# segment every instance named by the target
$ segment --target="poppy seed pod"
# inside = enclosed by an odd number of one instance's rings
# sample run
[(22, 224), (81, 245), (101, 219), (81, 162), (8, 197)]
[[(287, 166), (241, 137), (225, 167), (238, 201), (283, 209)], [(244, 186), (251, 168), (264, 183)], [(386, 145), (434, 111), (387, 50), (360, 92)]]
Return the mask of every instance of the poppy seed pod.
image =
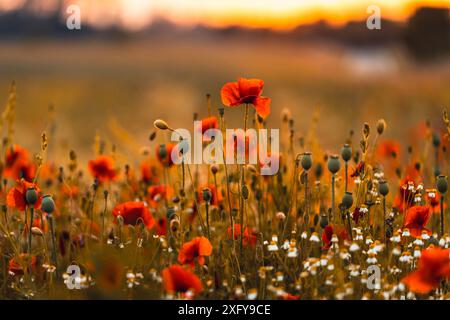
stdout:
[(328, 224), (328, 219), (327, 215), (321, 215), (320, 218), (319, 223), (321, 228), (324, 229), (325, 229), (325, 228)]
[(351, 159), (352, 155), (352, 149), (350, 145), (349, 144), (345, 144), (341, 150), (341, 156), (344, 161), (347, 162)]
[(42, 211), (46, 213), (51, 214), (54, 212), (55, 208), (55, 204), (53, 198), (49, 195), (45, 195), (42, 200), (41, 209)]
[(340, 169), (340, 163), (339, 159), (337, 155), (331, 155), (328, 160), (328, 169), (331, 173), (336, 174)]
[(212, 198), (212, 194), (210, 189), (208, 188), (204, 188), (202, 191), (202, 196), (204, 201), (208, 203), (210, 203), (210, 202)]
[(382, 196), (387, 196), (389, 192), (389, 187), (387, 182), (383, 180), (384, 181), (380, 181), (379, 184), (378, 188), (379, 192)]
[(165, 159), (167, 156), (167, 152), (166, 145), (162, 144), (159, 147), (158, 153), (160, 158), (163, 159)]
[(379, 121), (378, 119), (377, 126), (377, 131), (380, 136), (384, 131), (385, 130), (387, 125), (385, 120), (384, 119), (380, 119)]
[(176, 215), (175, 208), (173, 207), (169, 207), (167, 210), (167, 215), (166, 213), (168, 220), (169, 220), (173, 219)]
[(226, 110), (222, 107), (220, 108), (218, 108), (219, 114), (222, 118), (224, 115), (224, 110)]
[(440, 139), (438, 135), (435, 133), (433, 133), (432, 138), (432, 140), (433, 146), (437, 148), (438, 146), (439, 148), (440, 143)]
[(154, 121), (154, 126), (158, 129), (163, 130), (167, 130), (169, 127), (167, 123), (164, 120), (158, 119)]
[(349, 209), (353, 204), (353, 197), (351, 192), (346, 192), (344, 196), (343, 195), (342, 204), (344, 205), (346, 209)]
[(437, 183), (436, 183), (438, 191), (442, 194), (444, 194), (447, 192), (448, 188), (448, 184), (447, 177), (443, 175), (439, 175), (437, 179)]
[(35, 188), (33, 187), (29, 188), (28, 188), (25, 195), (27, 205), (34, 205), (38, 200), (38, 194)]
[(305, 152), (302, 157), (301, 160), (301, 165), (304, 170), (307, 171), (312, 167), (312, 157), (310, 152)]

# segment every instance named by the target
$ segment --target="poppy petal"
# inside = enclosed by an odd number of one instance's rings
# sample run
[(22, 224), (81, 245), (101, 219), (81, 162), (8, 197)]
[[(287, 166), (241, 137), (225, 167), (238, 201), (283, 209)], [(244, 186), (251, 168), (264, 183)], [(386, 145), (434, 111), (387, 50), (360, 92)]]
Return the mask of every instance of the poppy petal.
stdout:
[(404, 278), (403, 278), (402, 282), (406, 284), (409, 288), (409, 290), (417, 293), (424, 294), (425, 294), (431, 291), (436, 285), (437, 284), (432, 281), (427, 281), (425, 277), (423, 277), (421, 271), (415, 271), (410, 274)]
[(257, 114), (264, 119), (270, 114), (270, 105), (271, 99), (266, 97), (258, 97), (254, 99), (253, 103), (255, 107)]
[(249, 79), (239, 78), (238, 81), (238, 86), (241, 98), (250, 97), (257, 97), (261, 95), (264, 84), (264, 81), (259, 79)]
[(231, 83), (227, 83), (222, 87), (221, 92), (222, 103), (227, 106), (236, 106), (242, 103), (240, 101), (240, 96), (238, 84), (235, 82), (229, 82)]

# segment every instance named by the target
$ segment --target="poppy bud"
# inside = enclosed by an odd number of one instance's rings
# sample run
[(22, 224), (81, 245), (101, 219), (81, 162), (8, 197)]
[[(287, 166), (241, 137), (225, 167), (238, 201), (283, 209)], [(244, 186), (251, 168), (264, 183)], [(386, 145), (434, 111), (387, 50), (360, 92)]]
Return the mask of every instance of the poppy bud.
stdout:
[(42, 200), (41, 209), (42, 211), (46, 213), (51, 214), (54, 212), (55, 208), (55, 204), (53, 198), (49, 195), (45, 195)]
[(389, 192), (389, 187), (386, 181), (382, 180), (384, 181), (380, 181), (379, 184), (378, 188), (379, 192), (382, 196), (386, 196)]
[(214, 175), (217, 174), (217, 173), (219, 169), (219, 167), (215, 164), (214, 163), (211, 167), (211, 171)]
[(340, 164), (339, 159), (337, 155), (331, 155), (328, 160), (328, 169), (331, 173), (335, 174), (339, 171), (340, 167)]
[(344, 205), (346, 209), (349, 209), (353, 204), (353, 197), (351, 192), (346, 192), (342, 200), (342, 204)]
[(212, 198), (212, 194), (210, 189), (209, 188), (205, 188), (202, 190), (202, 194), (203, 200), (209, 204)]
[(175, 233), (179, 230), (180, 224), (179, 219), (172, 219), (170, 223), (170, 230), (174, 233)]
[(218, 109), (219, 113), (219, 114), (222, 118), (224, 115), (224, 110), (226, 110), (222, 107)]
[(257, 171), (254, 165), (246, 165), (246, 169), (253, 174), (257, 174)]
[(276, 215), (277, 219), (282, 220), (282, 221), (285, 220), (286, 216), (283, 212), (278, 212)]
[(38, 236), (43, 236), (43, 233), (41, 229), (37, 227), (32, 227), (32, 229), (31, 230), (33, 235)]
[(157, 132), (156, 131), (152, 131), (149, 137), (149, 140), (152, 141), (156, 138)]
[(448, 184), (447, 177), (443, 175), (439, 175), (437, 179), (437, 187), (438, 191), (442, 194), (444, 194), (447, 192), (448, 188)]
[(163, 130), (167, 130), (169, 127), (167, 123), (164, 120), (158, 119), (154, 121), (154, 126), (158, 129)]
[(308, 171), (312, 166), (312, 157), (310, 152), (305, 152), (302, 157), (301, 160), (301, 165), (304, 170)]
[(245, 185), (243, 185), (242, 188), (242, 196), (244, 200), (247, 200), (249, 196), (249, 190), (247, 186)]
[(27, 189), (26, 194), (25, 196), (27, 205), (34, 205), (38, 200), (38, 194), (35, 188), (33, 187)]
[(380, 119), (379, 121), (378, 119), (377, 126), (377, 131), (380, 136), (384, 131), (385, 130), (387, 125), (385, 120), (384, 119)]
[(351, 159), (352, 155), (352, 149), (350, 145), (349, 144), (345, 144), (341, 150), (341, 156), (344, 161), (347, 162)]

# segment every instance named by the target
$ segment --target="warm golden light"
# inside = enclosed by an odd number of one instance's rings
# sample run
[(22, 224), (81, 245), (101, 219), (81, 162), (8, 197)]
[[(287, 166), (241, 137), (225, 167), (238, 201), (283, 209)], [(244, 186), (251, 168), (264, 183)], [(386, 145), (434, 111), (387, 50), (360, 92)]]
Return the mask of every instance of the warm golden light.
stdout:
[[(363, 19), (368, 16), (367, 9), (369, 5), (376, 5), (380, 7), (383, 18), (398, 20), (405, 20), (418, 6), (433, 6), (450, 7), (450, 0), (104, 0), (100, 1), (78, 0), (64, 0), (65, 4), (80, 4), (84, 18), (91, 24), (102, 27), (114, 24), (121, 25), (130, 29), (139, 29), (148, 25), (156, 18), (163, 18), (182, 25), (191, 25), (202, 24), (221, 27), (231, 25), (237, 25), (249, 27), (265, 27), (277, 29), (288, 29), (301, 24), (311, 23), (320, 20), (325, 20), (332, 24), (341, 24), (350, 20)], [(23, 4), (24, 0), (0, 0), (0, 10), (11, 10)], [(57, 4), (58, 0), (46, 0), (49, 6)]]

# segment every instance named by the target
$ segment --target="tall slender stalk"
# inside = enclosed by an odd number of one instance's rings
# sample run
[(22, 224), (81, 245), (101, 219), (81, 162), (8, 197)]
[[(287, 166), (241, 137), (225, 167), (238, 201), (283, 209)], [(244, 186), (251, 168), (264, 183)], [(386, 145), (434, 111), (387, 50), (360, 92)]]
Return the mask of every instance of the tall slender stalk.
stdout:
[(30, 207), (30, 221), (28, 231), (28, 252), (31, 258), (32, 244), (32, 228), (34, 217), (34, 208), (32, 207)]

